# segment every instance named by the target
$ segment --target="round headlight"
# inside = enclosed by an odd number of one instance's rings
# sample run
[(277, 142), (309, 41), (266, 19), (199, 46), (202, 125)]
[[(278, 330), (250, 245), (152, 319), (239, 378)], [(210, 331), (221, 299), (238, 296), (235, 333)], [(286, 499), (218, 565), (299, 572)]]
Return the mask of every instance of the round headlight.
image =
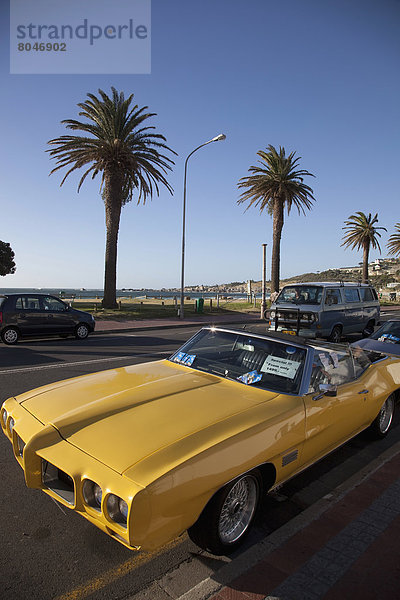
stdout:
[(126, 521), (127, 520), (128, 512), (128, 505), (124, 500), (120, 499), (119, 504), (119, 508), (121, 513)]
[(2, 421), (4, 429), (6, 427), (7, 419), (8, 415), (6, 410), (4, 410), (2, 414)]
[(97, 510), (101, 509), (102, 494), (102, 490), (100, 486), (92, 480), (86, 479), (83, 484), (82, 493), (85, 501), (88, 505)]
[(128, 505), (123, 499), (116, 495), (110, 494), (107, 499), (107, 511), (110, 518), (114, 521), (118, 523), (126, 526), (127, 522), (128, 510)]
[(14, 426), (15, 426), (15, 422), (13, 418), (11, 417), (10, 416), (9, 423), (9, 428), (10, 434), (12, 434)]
[(97, 484), (94, 484), (93, 488), (94, 498), (96, 503), (99, 508), (101, 507), (102, 495), (102, 491), (101, 487)]
[(270, 316), (273, 320), (275, 318), (276, 314), (276, 312), (274, 311), (270, 311)]

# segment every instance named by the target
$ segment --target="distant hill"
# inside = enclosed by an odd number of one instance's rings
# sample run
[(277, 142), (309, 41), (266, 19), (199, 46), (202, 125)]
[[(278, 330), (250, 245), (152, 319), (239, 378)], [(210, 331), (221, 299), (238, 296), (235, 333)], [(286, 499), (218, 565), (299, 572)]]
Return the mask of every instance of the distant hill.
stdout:
[[(334, 268), (318, 272), (308, 272), (289, 278), (281, 280), (281, 286), (293, 283), (300, 283), (310, 281), (316, 282), (321, 281), (343, 281), (354, 282), (361, 281), (361, 265), (356, 267), (350, 267)], [(370, 282), (377, 288), (386, 288), (389, 284), (400, 283), (400, 259), (382, 259), (369, 265)], [(244, 291), (247, 287), (247, 282), (234, 282), (222, 285), (230, 290)], [(257, 293), (261, 288), (261, 281), (252, 281), (252, 290)], [(271, 284), (267, 281), (267, 288)], [(217, 286), (207, 286), (212, 288)]]

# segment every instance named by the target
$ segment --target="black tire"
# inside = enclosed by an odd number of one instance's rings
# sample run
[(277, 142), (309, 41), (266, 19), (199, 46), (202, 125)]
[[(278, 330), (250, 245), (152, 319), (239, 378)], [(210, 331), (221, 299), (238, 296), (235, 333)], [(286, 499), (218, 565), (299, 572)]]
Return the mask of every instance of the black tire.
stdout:
[(334, 326), (330, 335), (328, 338), (328, 341), (336, 343), (339, 343), (341, 339), (342, 334), (342, 330), (341, 326), (337, 325), (335, 326)]
[(84, 323), (80, 323), (76, 326), (75, 331), (75, 335), (76, 339), (82, 340), (87, 338), (90, 332), (90, 330), (88, 326)]
[(385, 437), (389, 431), (392, 425), (395, 407), (395, 394), (391, 394), (387, 399), (381, 408), (376, 418), (373, 422), (368, 429), (371, 437), (375, 439), (381, 439)]
[(248, 533), (257, 510), (262, 490), (262, 480), (258, 470), (254, 470), (239, 477), (226, 485), (217, 492), (209, 502), (194, 525), (188, 531), (189, 538), (201, 548), (216, 555), (229, 554), (238, 548), (243, 542)]
[(14, 327), (6, 327), (1, 333), (1, 338), (4, 343), (8, 345), (13, 345), (17, 343), (20, 338), (20, 334), (18, 329)]
[(362, 336), (365, 337), (369, 337), (374, 331), (374, 322), (372, 321), (370, 321), (364, 329), (362, 333)]

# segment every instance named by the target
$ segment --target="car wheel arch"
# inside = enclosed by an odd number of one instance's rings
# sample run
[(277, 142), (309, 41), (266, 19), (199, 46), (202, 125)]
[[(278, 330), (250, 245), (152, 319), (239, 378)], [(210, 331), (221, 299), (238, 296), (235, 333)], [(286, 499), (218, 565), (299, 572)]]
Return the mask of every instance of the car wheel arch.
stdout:
[(277, 474), (275, 465), (271, 462), (265, 462), (254, 466), (241, 473), (236, 474), (236, 475), (218, 487), (212, 494), (209, 498), (205, 505), (203, 511), (209, 503), (214, 499), (215, 495), (219, 493), (221, 489), (225, 488), (228, 485), (237, 479), (251, 473), (256, 470), (260, 473), (264, 492), (268, 492), (274, 485), (276, 480), (276, 474)]
[[(237, 476), (220, 487), (212, 496), (204, 507), (195, 523), (188, 528), (187, 532), (190, 539), (201, 548), (216, 555), (228, 554), (237, 548), (249, 531), (259, 506), (263, 488), (263, 480), (258, 467), (254, 467)], [(227, 525), (228, 530), (232, 527), (231, 531), (224, 531), (227, 516), (230, 512), (232, 503), (237, 510), (231, 512)], [(239, 536), (229, 539), (237, 527)], [(234, 522), (234, 526), (229, 522), (230, 518)]]
[(363, 330), (362, 335), (364, 337), (368, 337), (374, 332), (375, 324), (376, 326), (375, 320), (376, 319), (370, 319), (367, 324)]
[(260, 464), (257, 468), (261, 474), (263, 485), (264, 492), (268, 492), (275, 484), (277, 475), (276, 466), (271, 462), (267, 462)]
[(343, 334), (343, 324), (339, 323), (335, 323), (332, 327), (331, 332), (327, 338), (328, 341), (332, 341), (333, 343), (336, 339), (336, 332), (338, 332), (339, 338), (340, 339)]
[(258, 471), (261, 477), (262, 490), (265, 494), (273, 487), (276, 481), (276, 477), (277, 473), (275, 465), (271, 462), (264, 462), (248, 469), (241, 473), (237, 474), (229, 480), (220, 485), (217, 489), (214, 490), (208, 498), (198, 516), (195, 522), (200, 518), (202, 514), (213, 501), (217, 494), (223, 489), (234, 481), (246, 475), (250, 474), (254, 471)]

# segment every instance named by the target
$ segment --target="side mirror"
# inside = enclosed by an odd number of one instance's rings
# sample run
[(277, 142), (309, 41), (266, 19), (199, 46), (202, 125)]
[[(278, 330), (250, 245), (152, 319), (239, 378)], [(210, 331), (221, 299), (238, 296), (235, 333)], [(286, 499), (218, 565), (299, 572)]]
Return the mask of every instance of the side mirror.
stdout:
[(337, 396), (337, 386), (332, 384), (327, 383), (329, 384), (320, 384), (319, 388), (321, 392), (324, 392), (324, 395), (333, 397)]
[(320, 384), (319, 387), (319, 393), (315, 396), (313, 397), (313, 401), (316, 401), (320, 399), (324, 396), (335, 397), (337, 396), (337, 386), (332, 384)]

